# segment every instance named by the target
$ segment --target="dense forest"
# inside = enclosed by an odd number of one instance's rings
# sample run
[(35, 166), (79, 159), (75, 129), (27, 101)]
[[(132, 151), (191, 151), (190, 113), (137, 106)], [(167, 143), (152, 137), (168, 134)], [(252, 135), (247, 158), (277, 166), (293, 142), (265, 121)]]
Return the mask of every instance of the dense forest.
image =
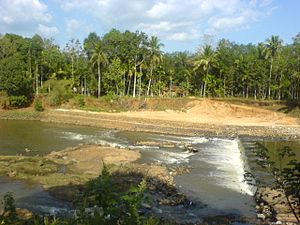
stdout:
[[(239, 97), (259, 99), (278, 99), (295, 100), (299, 99), (300, 89), (300, 33), (294, 38), (292, 43), (284, 45), (282, 39), (278, 36), (272, 36), (263, 43), (245, 45), (222, 39), (214, 46), (207, 44), (201, 45), (196, 53), (185, 52), (163, 53), (163, 45), (156, 36), (148, 36), (142, 32), (121, 31), (114, 29), (101, 37), (94, 33), (90, 33), (81, 44), (78, 40), (71, 39), (62, 50), (52, 39), (46, 39), (36, 35), (31, 38), (27, 38), (13, 34), (7, 34), (0, 36), (0, 89), (1, 95), (7, 95), (11, 103), (20, 106), (25, 105), (41, 94), (55, 92), (63, 95), (67, 93), (74, 94), (89, 95), (99, 97), (104, 95), (115, 96), (159, 96), (170, 97), (194, 95), (204, 97)], [(58, 103), (53, 98), (53, 104)]]

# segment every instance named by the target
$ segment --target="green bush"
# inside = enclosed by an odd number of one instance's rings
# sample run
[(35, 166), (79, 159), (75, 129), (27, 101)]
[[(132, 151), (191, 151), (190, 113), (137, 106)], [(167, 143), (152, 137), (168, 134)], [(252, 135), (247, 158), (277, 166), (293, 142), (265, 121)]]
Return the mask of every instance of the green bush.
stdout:
[(9, 108), (9, 98), (6, 92), (4, 91), (0, 91), (0, 108), (5, 109)]
[(14, 198), (12, 193), (10, 192), (9, 192), (4, 195), (2, 203), (4, 207), (3, 206), (3, 211), (1, 215), (0, 216), (0, 224), (15, 224), (17, 214), (16, 213), (16, 207)]
[(36, 98), (34, 102), (34, 107), (36, 111), (40, 112), (44, 111), (44, 109), (41, 99), (37, 98)]
[(84, 107), (85, 105), (85, 101), (84, 97), (81, 96), (77, 98), (77, 103), (79, 107)]
[(146, 182), (144, 179), (139, 186), (131, 188), (129, 191), (125, 192), (120, 191), (118, 186), (115, 185), (110, 175), (106, 166), (103, 167), (102, 173), (99, 177), (94, 180), (90, 182), (89, 187), (85, 195), (86, 202), (88, 202), (90, 207), (94, 205), (100, 206), (102, 210), (97, 219), (97, 223), (107, 225), (113, 224), (132, 225), (141, 225), (148, 221), (148, 218), (142, 217), (139, 211), (140, 210), (142, 201), (144, 197), (144, 193), (146, 190)]
[(120, 97), (113, 92), (108, 92), (110, 93), (106, 93), (108, 94), (104, 96), (101, 98), (108, 102), (111, 102), (116, 101), (120, 99)]
[(18, 107), (23, 107), (28, 105), (28, 98), (26, 96), (22, 95), (18, 96), (10, 96), (9, 99), (9, 104), (10, 106), (20, 108)]
[(44, 87), (41, 91), (44, 93), (47, 93), (48, 91), (48, 100), (50, 105), (53, 106), (58, 106), (65, 102), (67, 102), (73, 96), (71, 92), (70, 83), (70, 81), (66, 80), (60, 80), (52, 79), (45, 82)]

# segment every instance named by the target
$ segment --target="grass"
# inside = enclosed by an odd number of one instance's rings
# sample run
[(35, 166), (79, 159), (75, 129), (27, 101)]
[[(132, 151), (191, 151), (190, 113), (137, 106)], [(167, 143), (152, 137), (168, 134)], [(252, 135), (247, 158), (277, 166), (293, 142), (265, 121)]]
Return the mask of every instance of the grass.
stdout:
[(33, 110), (30, 108), (22, 108), (24, 109), (6, 110), (0, 110), (0, 119), (8, 119), (31, 120), (38, 120), (40, 119), (42, 114)]
[(175, 110), (177, 111), (181, 111), (185, 109), (188, 102), (192, 101), (187, 98), (147, 98), (143, 97), (139, 98), (125, 97), (113, 99), (110, 99), (106, 97), (103, 97), (99, 99), (92, 97), (86, 97), (85, 100), (84, 106), (80, 106), (76, 104), (76, 100), (71, 100), (69, 106), (78, 108), (86, 110), (101, 112), (116, 112), (135, 111), (144, 110), (163, 111), (167, 109)]

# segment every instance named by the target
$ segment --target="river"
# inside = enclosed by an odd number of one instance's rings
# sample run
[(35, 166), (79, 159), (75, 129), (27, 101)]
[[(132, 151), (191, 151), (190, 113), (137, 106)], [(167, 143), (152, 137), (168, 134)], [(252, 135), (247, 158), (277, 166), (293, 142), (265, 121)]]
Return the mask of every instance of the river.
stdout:
[[(294, 142), (244, 138), (234, 139), (203, 137), (186, 137), (140, 132), (134, 132), (113, 130), (89, 127), (46, 123), (35, 121), (8, 121), (0, 120), (0, 155), (13, 155), (18, 154), (37, 155), (44, 155), (52, 151), (57, 151), (80, 144), (107, 144), (113, 146), (125, 147), (140, 150), (142, 156), (139, 162), (154, 163), (160, 163), (168, 165), (181, 165), (191, 167), (191, 173), (174, 177), (178, 188), (193, 200), (191, 207), (161, 207), (165, 215), (185, 220), (208, 216), (232, 214), (255, 218), (255, 203), (253, 198), (256, 188), (256, 181), (252, 180), (250, 184), (244, 181), (244, 174), (249, 171), (262, 180), (271, 180), (269, 176), (258, 167), (255, 162), (256, 158), (253, 152), (255, 150), (257, 141), (268, 147), (274, 158), (278, 149), (287, 145), (292, 147), (296, 152), (298, 160), (300, 156), (300, 143)], [(8, 191), (14, 192), (18, 205), (40, 212), (46, 212), (58, 210), (67, 210), (72, 207), (52, 197), (37, 185), (29, 186), (25, 182), (11, 180), (3, 177), (0, 180), (0, 199)], [(144, 145), (137, 143), (153, 143), (162, 142), (173, 143), (172, 147), (160, 147), (156, 145)], [(190, 145), (199, 152), (193, 153), (184, 151), (184, 145)], [(30, 149), (31, 153), (25, 153), (24, 149)]]

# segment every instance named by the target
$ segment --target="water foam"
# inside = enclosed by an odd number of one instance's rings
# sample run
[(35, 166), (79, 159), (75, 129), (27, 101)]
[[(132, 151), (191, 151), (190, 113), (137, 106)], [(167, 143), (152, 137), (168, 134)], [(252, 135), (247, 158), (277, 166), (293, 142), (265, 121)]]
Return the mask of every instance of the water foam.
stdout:
[(162, 137), (159, 137), (153, 138), (153, 140), (158, 141), (173, 143), (178, 144), (197, 144), (206, 143), (210, 140), (208, 138), (204, 137), (182, 137), (170, 136), (166, 135)]
[(244, 176), (247, 170), (249, 171), (243, 151), (242, 145), (239, 139), (230, 140), (220, 139), (216, 139), (213, 141), (217, 141), (217, 144), (219, 147), (210, 151), (209, 162), (215, 166), (217, 171), (211, 175), (215, 177), (218, 184), (223, 186), (240, 192), (240, 193), (249, 195), (253, 196), (255, 193), (255, 186), (250, 184), (246, 182)]
[(88, 135), (81, 134), (72, 132), (62, 132), (62, 133), (64, 136), (64, 138), (72, 140), (79, 140), (77, 141), (86, 140), (92, 138), (92, 136)]
[(189, 158), (195, 153), (185, 152), (174, 152), (162, 150), (160, 149), (161, 150), (157, 150), (157, 161), (162, 163), (169, 164), (178, 164), (187, 163), (189, 162)]

